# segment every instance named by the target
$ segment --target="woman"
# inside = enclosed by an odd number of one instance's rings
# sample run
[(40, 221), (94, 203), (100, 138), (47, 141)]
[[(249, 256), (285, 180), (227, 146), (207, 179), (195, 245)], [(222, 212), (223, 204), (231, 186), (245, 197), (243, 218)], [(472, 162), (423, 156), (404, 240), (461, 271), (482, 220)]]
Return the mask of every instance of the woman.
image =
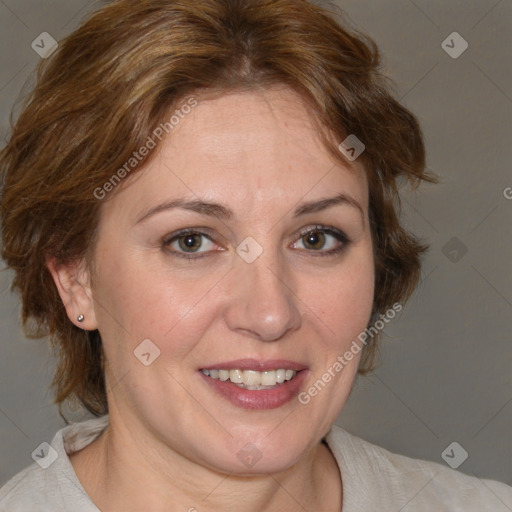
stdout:
[(0, 510), (209, 511), (504, 510), (512, 492), (507, 485), (466, 476), (436, 464), (391, 454), (333, 426), (350, 393), (356, 374), (370, 370), (376, 346), (375, 323), (401, 308), (418, 283), (421, 255), (426, 247), (400, 226), (397, 209), (397, 180), (428, 181), (421, 131), (414, 117), (391, 97), (378, 70), (378, 52), (371, 41), (340, 26), (323, 9), (302, 0), (144, 0), (136, 3), (120, 0), (109, 3), (63, 42), (47, 62), (0, 158), (4, 182), (1, 206), (4, 261), (16, 272), (14, 285), (22, 295), (23, 321), (51, 335), (60, 359), (54, 381), (58, 405), (75, 399), (98, 418), (61, 429), (38, 462), (14, 477), (0, 492)]

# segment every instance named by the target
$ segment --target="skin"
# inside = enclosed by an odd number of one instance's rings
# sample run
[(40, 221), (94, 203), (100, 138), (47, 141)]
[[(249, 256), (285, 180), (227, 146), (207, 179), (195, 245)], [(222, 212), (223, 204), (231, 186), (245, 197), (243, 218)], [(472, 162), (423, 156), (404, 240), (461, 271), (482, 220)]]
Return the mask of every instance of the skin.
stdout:
[[(215, 393), (203, 380), (197, 370), (221, 361), (242, 358), (294, 360), (309, 367), (304, 391), (314, 384), (368, 325), (374, 292), (374, 265), (368, 215), (368, 186), (364, 171), (357, 161), (350, 167), (334, 161), (322, 145), (299, 96), (287, 88), (274, 88), (263, 91), (230, 93), (214, 99), (202, 99), (158, 147), (158, 155), (103, 203), (92, 269), (83, 262), (58, 267), (52, 260), (48, 264), (71, 321), (85, 329), (99, 329), (104, 345), (111, 426), (94, 442), (69, 458), (87, 493), (102, 511), (120, 510), (239, 511), (241, 502), (245, 511), (341, 510), (342, 480), (333, 455), (321, 440), (335, 422), (352, 389), (359, 360), (359, 354), (304, 406), (296, 398), (278, 408), (267, 410), (243, 410)], [(214, 201), (232, 209), (234, 218), (222, 219), (179, 208), (163, 211), (136, 223), (149, 209), (179, 197)], [(182, 228), (208, 228), (208, 236), (194, 239), (204, 257), (189, 261), (174, 254), (185, 251), (176, 239), (165, 246), (163, 240)], [(361, 208), (345, 203), (298, 217), (292, 215), (299, 204), (335, 196), (340, 193), (350, 196)], [(327, 232), (310, 246), (303, 231), (321, 224), (343, 231), (351, 241), (346, 245)], [(132, 353), (143, 339), (149, 339), (160, 349), (160, 357), (146, 367)], [(263, 248), (263, 253), (250, 265), (237, 254), (236, 247), (249, 235)], [(248, 442), (254, 444), (263, 456), (253, 467), (246, 467), (236, 455)], [(320, 256), (341, 245), (342, 253)], [(75, 320), (83, 312), (84, 323)]]

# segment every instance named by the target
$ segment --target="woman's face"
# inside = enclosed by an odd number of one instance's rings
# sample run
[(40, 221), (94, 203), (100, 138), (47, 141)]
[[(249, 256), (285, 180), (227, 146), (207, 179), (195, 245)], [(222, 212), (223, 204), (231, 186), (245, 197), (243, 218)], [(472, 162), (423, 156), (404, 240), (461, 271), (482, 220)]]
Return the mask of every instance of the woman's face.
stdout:
[[(107, 364), (106, 376), (112, 421), (124, 426), (156, 458), (170, 452), (223, 472), (245, 474), (281, 471), (291, 466), (321, 440), (336, 419), (351, 390), (360, 355), (356, 355), (340, 372), (332, 366), (366, 327), (372, 309), (374, 270), (368, 215), (368, 187), (364, 172), (356, 161), (351, 169), (333, 161), (319, 140), (299, 97), (289, 89), (270, 89), (263, 93), (234, 93), (215, 99), (203, 100), (183, 118), (160, 147), (155, 159), (103, 203), (96, 248), (92, 289), (95, 320), (103, 340)], [(245, 389), (230, 381), (242, 378), (249, 383), (271, 383), (264, 389)], [(307, 392), (317, 381), (316, 392)]]

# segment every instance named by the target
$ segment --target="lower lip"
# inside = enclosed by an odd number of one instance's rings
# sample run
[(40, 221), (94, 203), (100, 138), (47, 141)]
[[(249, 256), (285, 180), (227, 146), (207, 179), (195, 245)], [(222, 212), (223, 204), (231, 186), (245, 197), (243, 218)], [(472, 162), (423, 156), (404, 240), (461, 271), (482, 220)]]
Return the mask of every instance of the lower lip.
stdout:
[(246, 409), (258, 409), (262, 410), (278, 408), (290, 401), (299, 394), (300, 389), (306, 378), (308, 370), (300, 370), (292, 380), (286, 381), (272, 389), (262, 390), (249, 390), (239, 387), (229, 381), (223, 381), (206, 376), (200, 370), (199, 373), (212, 388), (215, 391), (227, 399), (233, 404), (238, 407)]

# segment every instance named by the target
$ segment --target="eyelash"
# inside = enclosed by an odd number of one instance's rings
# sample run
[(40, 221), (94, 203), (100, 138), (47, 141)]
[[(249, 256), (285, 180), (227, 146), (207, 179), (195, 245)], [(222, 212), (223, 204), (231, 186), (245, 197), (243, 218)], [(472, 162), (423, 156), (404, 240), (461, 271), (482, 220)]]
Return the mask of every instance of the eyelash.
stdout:
[[(331, 226), (317, 225), (308, 228), (300, 232), (298, 240), (306, 236), (311, 233), (323, 232), (324, 234), (331, 235), (341, 243), (340, 247), (326, 251), (305, 250), (311, 252), (313, 257), (323, 257), (334, 256), (341, 253), (347, 248), (351, 241), (345, 233)], [(186, 259), (190, 261), (199, 259), (209, 255), (213, 251), (207, 251), (200, 253), (187, 253), (169, 250), (168, 246), (175, 241), (185, 236), (196, 235), (203, 236), (214, 242), (208, 233), (194, 229), (184, 229), (167, 236), (162, 241), (162, 248), (174, 256)]]

